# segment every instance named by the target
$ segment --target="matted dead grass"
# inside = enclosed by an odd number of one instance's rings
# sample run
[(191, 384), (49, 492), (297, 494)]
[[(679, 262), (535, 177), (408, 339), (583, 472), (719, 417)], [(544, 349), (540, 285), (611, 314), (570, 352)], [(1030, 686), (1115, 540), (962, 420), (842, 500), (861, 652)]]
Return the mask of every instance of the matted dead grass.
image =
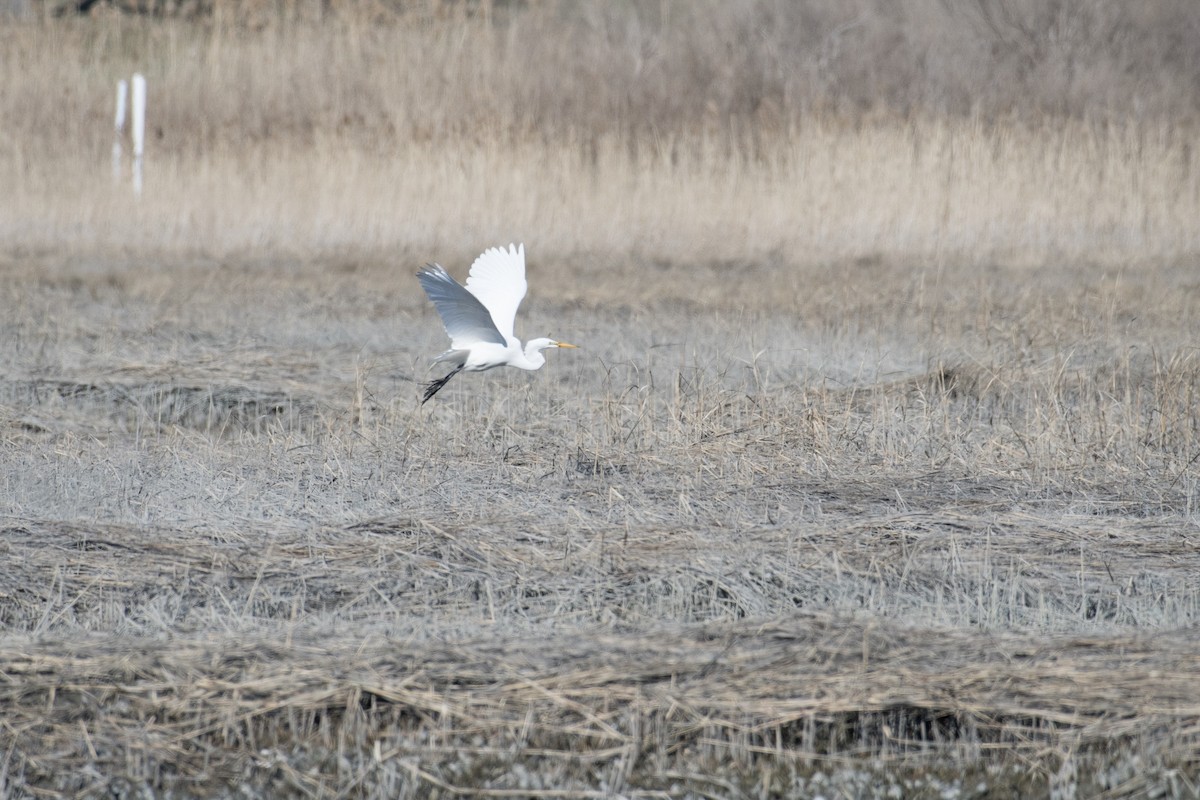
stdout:
[[(1135, 282), (1086, 268), (962, 267), (925, 272), (879, 263), (847, 269), (841, 295), (809, 294), (786, 313), (766, 294), (757, 307), (689, 304), (669, 293), (613, 308), (553, 296), (575, 265), (532, 257), (533, 295), (525, 322), (578, 340), (587, 348), (536, 373), (462, 377), (422, 408), (417, 384), (442, 335), (403, 265), (365, 261), (339, 271), (323, 263), (10, 263), (7, 289), (23, 310), (5, 318), (3, 578), (0, 582), (6, 790), (13, 792), (347, 795), (723, 796), (852, 792), (1135, 795), (1164, 787), (1193, 792), (1197, 749), (1193, 634), (1200, 611), (1196, 505), (1200, 447), (1194, 403), (1200, 371), (1187, 331), (1197, 297), (1190, 266), (1147, 268)], [(768, 281), (818, 283), (823, 267), (762, 272)], [(640, 268), (613, 259), (612, 292)], [(699, 265), (693, 278), (712, 289), (725, 273)]]
[[(300, 629), (280, 635), (211, 633), (179, 640), (85, 637), (41, 647), (34, 655), (4, 655), (6, 723), (34, 752), (74, 754), (20, 763), (23, 780), (45, 780), (78, 792), (138, 793), (165, 784), (182, 793), (220, 785), (276, 795), (320, 796), (336, 788), (358, 795), (399, 797), (466, 794), (474, 796), (655, 797), (806, 793), (821, 786), (817, 775), (849, 770), (862, 760), (861, 776), (840, 782), (878, 796), (895, 787), (933, 795), (950, 765), (970, 764), (966, 793), (1017, 796), (1053, 789), (1088, 794), (1142, 794), (1163, 786), (1195, 790), (1178, 768), (1194, 758), (1199, 710), (1193, 688), (1197, 643), (1187, 634), (1064, 637), (888, 628), (858, 619), (803, 613), (786, 620), (611, 633), (486, 637), (450, 642)], [(1144, 759), (1138, 766), (1112, 767), (1118, 739)], [(986, 766), (998, 750), (1015, 757), (1006, 767)]]

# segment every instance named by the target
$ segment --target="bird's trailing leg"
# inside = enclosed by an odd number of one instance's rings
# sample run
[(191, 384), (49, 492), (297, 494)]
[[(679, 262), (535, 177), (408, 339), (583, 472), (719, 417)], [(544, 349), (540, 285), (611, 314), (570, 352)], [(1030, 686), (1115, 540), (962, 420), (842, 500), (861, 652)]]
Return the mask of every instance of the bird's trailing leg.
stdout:
[(463, 370), (464, 365), (460, 364), (441, 378), (425, 384), (425, 391), (422, 402), (422, 405), (428, 401), (456, 375)]

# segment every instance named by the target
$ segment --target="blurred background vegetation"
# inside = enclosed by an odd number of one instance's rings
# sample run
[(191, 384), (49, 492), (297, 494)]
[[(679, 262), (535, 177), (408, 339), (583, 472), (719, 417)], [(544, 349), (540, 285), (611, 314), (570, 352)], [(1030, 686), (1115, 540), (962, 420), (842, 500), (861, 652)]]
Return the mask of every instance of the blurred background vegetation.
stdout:
[[(310, 253), (349, 246), (378, 251), (454, 249), (463, 258), (494, 241), (523, 238), (543, 252), (616, 251), (652, 258), (847, 258), (1036, 252), (1086, 258), (1176, 257), (1200, 247), (1193, 221), (1200, 213), (1200, 158), (1194, 146), (1200, 107), (1200, 4), (1183, 0), (1131, 4), (1112, 0), (992, 0), (896, 3), (879, 0), (717, 0), (633, 2), (261, 2), (38, 2), (10, 0), (0, 32), (0, 72), (11, 77), (0, 91), (0, 180), (15, 189), (0, 204), (0, 237), (32, 249), (69, 243), (180, 249), (200, 241), (218, 251), (266, 246)], [(115, 82), (143, 72), (149, 83), (148, 199), (136, 221), (107, 181)]]
[[(227, 137), (340, 135), (367, 141), (504, 134), (543, 137), (618, 135), (633, 140), (700, 132), (721, 134), (742, 144), (805, 124), (814, 115), (848, 122), (936, 116), (1001, 121), (1069, 118), (1098, 123), (1195, 119), (1200, 108), (1200, 5), (1186, 0), (1127, 3), (1116, 0), (994, 0), (894, 3), (883, 0), (657, 0), (642, 2), (329, 2), (238, 0), (79, 2), (8, 0), (10, 22), (3, 34), (6, 72), (46, 65), (21, 42), (45, 44), (44, 36), (30, 36), (31, 26), (54, 25), (60, 39), (52, 61), (65, 71), (104, 65), (124, 56), (159, 87), (159, 115), (167, 146), (193, 146)], [(10, 86), (9, 104), (32, 92), (10, 124), (46, 129), (59, 107), (34, 102), (46, 86)], [(194, 64), (196, 72), (180, 71), (180, 61)], [(106, 113), (107, 101), (89, 111)]]

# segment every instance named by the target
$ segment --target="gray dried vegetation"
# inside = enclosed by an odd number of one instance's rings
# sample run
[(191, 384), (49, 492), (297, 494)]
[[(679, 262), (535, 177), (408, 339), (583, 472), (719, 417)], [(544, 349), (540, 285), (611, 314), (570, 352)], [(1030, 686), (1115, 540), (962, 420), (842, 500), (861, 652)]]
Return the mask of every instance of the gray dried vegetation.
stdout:
[[(27, 270), (7, 264), (3, 421), (5, 573), (0, 580), (6, 790), (128, 795), (250, 793), (371, 796), (706, 796), (894, 792), (914, 796), (1063, 792), (1137, 794), (1161, 785), (1192, 793), (1200, 707), (1194, 688), (1200, 595), (1197, 517), (1200, 364), (1185, 332), (1198, 300), (1191, 265), (1147, 270), (1137, 284), (1014, 270), (949, 269), (937, 290), (886, 266), (844, 273), (859, 308), (801, 307), (796, 315), (654, 300), (623, 308), (555, 304), (536, 279), (574, 269), (535, 260), (529, 326), (549, 324), (587, 349), (556, 355), (543, 372), (462, 376), (422, 408), (417, 383), (442, 336), (405, 263), (368, 263), (333, 273), (319, 261), (282, 272), (258, 265), (134, 264)], [(640, 279), (638, 264), (613, 262), (614, 286)], [(1017, 278), (1045, 292), (1045, 308), (1030, 311)], [(941, 324), (907, 313), (920, 290)]]
[[(584, 349), (553, 353), (543, 371), (460, 376), (423, 407), (419, 384), (445, 339), (411, 272), (434, 258), (462, 277), (465, 254), (500, 241), (464, 241), (432, 254), (388, 228), (367, 246), (281, 252), (214, 240), (171, 249), (197, 222), (146, 203), (130, 225), (175, 230), (127, 249), (94, 247), (86, 231), (51, 248), (16, 194), (0, 198), (10, 229), (0, 253), (0, 701), (0, 795), (106, 797), (1152, 797), (1200, 795), (1200, 421), (1199, 268), (1188, 209), (1195, 203), (1196, 13), (1192, 3), (791, 4), (371, 4), (370, 17), (284, 24), (239, 19), (285, 7), (250, 2), (139, 5), (230, 14), (196, 23), (134, 21), (99, 3), (88, 19), (14, 23), (0, 32), (16, 86), (0, 98), (16, 147), (0, 152), (0, 175), (39, 175), (42, 155), (75, 165), (77, 118), (107, 116), (107, 101), (77, 115), (44, 107), (46, 72), (98, 65), (122, 75), (146, 42), (161, 56), (163, 149), (226, 176), (238, 136), (286, 154), (325, 136), (348, 160), (301, 167), (337, 171), (362, 151), (447, 134), (446, 157), (467, 159), (479, 131), (516, 141), (611, 135), (633, 151), (722, 125), (733, 134), (703, 163), (746, 162), (813, 112), (830, 131), (867, 121), (915, 142), (910, 116), (968, 116), (972, 149), (946, 148), (954, 179), (970, 185), (969, 155), (989, 151), (989, 113), (1031, 120), (1020, 153), (1048, 142), (1095, 143), (1099, 172), (1121, 174), (1054, 218), (1138, 228), (1169, 244), (1137, 258), (1082, 241), (1062, 256), (1016, 241), (1012, 259), (962, 256), (994, 203), (1051, 205), (1027, 187), (974, 199), (962, 229), (949, 206), (927, 259), (902, 248), (841, 260), (781, 251), (736, 262), (703, 251), (655, 251), (653, 241), (700, 240), (713, 215), (680, 192), (660, 198), (696, 216), (669, 237), (572, 249), (565, 222), (552, 247), (530, 247), (531, 288), (518, 333), (558, 336)], [(421, 120), (398, 97), (445, 83), (470, 93), (481, 63), (495, 81), (471, 102), (435, 104)], [(861, 204), (833, 178), (823, 203), (803, 211), (848, 240), (860, 229), (842, 216)], [(191, 209), (228, 205), (255, 226), (271, 196), (228, 197), (217, 180)], [(716, 66), (684, 57), (749, 34), (765, 46)], [(989, 82), (964, 67), (980, 45), (1017, 83)], [(379, 196), (331, 198), (332, 216), (363, 217)], [(536, 168), (497, 149), (483, 176)], [(899, 80), (921, 44), (927, 82)], [(1164, 150), (1141, 138), (1140, 112), (1171, 142)], [(276, 208), (303, 229), (310, 207), (280, 199)], [(664, 188), (675, 178), (667, 151), (650, 166)], [(777, 211), (756, 230), (794, 228), (796, 215)], [(912, 188), (896, 180), (879, 189), (905, 208)], [(1066, 118), (1088, 135), (1039, 139)], [(297, 67), (302, 96), (268, 77)], [(245, 95), (228, 98), (217, 83), (245, 76)], [(629, 88), (677, 87), (665, 104)], [(428, 213), (451, 220), (465, 212), (447, 200)], [(831, 166), (874, 161), (867, 146)], [(962, 35), (922, 45), (939, 24)], [(956, 85), (984, 87), (972, 109)], [(337, 17), (340, 4), (292, 5)], [(431, 184), (456, 173), (431, 162)], [(706, 85), (711, 103), (681, 102)], [(87, 145), (106, 158), (107, 132)], [(760, 180), (733, 168), (718, 180)], [(595, 104), (576, 106), (589, 79)]]

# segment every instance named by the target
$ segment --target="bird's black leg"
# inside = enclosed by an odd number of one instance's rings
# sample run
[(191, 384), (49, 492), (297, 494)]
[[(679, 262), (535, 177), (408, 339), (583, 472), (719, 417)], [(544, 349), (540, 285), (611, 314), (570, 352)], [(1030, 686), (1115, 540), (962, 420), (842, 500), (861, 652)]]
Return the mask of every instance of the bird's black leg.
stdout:
[(422, 402), (422, 405), (429, 400), (457, 374), (465, 367), (461, 364), (441, 378), (425, 384), (425, 391)]

